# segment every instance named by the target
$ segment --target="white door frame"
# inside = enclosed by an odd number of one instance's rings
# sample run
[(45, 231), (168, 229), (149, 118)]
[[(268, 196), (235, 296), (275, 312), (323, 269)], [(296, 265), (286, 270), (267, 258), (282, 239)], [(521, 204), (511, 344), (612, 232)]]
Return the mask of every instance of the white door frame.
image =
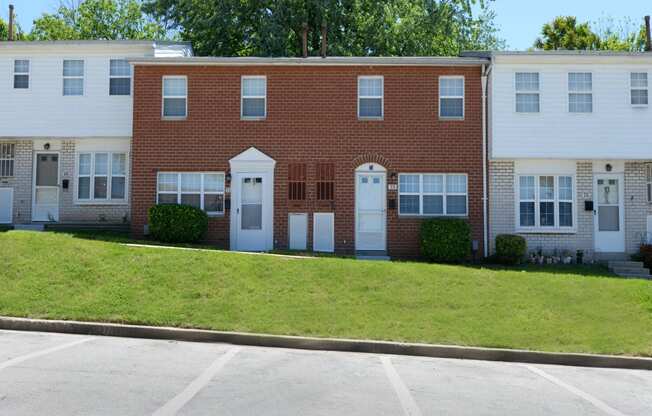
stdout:
[[(625, 211), (624, 184), (624, 173), (594, 173), (593, 178), (594, 212), (594, 249), (596, 252), (609, 253), (622, 253), (626, 251), (625, 236), (625, 224), (624, 217)], [(619, 192), (619, 232), (599, 231), (599, 222), (598, 209), (600, 204), (598, 198), (598, 179), (617, 179)], [(609, 245), (600, 244), (598, 240), (599, 233), (611, 233)]]
[(14, 193), (14, 189), (11, 187), (2, 187), (1, 189), (0, 187), (0, 192), (6, 192), (7, 189), (9, 192), (10, 197), (9, 202), (10, 202), (9, 207), (9, 221), (7, 222), (0, 221), (0, 224), (11, 224), (13, 221), (13, 213)]
[(261, 241), (260, 250), (255, 251), (268, 251), (274, 249), (274, 243), (273, 239), (274, 231), (273, 223), (274, 211), (274, 178), (275, 160), (253, 147), (250, 148), (236, 156), (229, 161), (231, 169), (231, 198), (230, 221), (230, 250), (247, 250), (238, 243), (238, 236), (240, 229), (240, 223), (239, 219), (241, 200), (241, 177), (252, 176), (263, 176), (262, 217), (264, 236), (264, 241)]
[[(356, 168), (354, 177), (355, 185), (355, 196), (354, 194), (355, 202), (354, 206), (355, 212), (355, 251), (387, 251), (387, 170), (381, 165), (374, 163), (366, 163)], [(360, 247), (360, 239), (358, 238), (359, 226), (358, 194), (359, 182), (359, 177), (364, 174), (372, 174), (381, 176), (382, 200), (382, 222), (383, 228), (382, 232), (383, 238), (382, 245), (374, 249)]]
[(45, 188), (56, 188), (57, 192), (57, 205), (53, 217), (54, 217), (53, 221), (58, 222), (59, 220), (60, 197), (61, 169), (61, 156), (59, 151), (47, 151), (34, 151), (32, 175), (32, 206), (31, 215), (32, 221), (47, 222), (50, 220), (35, 219), (36, 205), (36, 193), (37, 187), (36, 183), (37, 179), (37, 172), (38, 156), (45, 154), (57, 154), (57, 186), (48, 186)]

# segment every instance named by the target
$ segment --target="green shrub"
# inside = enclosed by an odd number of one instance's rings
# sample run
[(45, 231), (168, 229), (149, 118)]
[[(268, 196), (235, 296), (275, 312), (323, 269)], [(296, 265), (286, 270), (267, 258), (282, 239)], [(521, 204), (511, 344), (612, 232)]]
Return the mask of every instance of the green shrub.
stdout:
[(172, 243), (186, 243), (197, 242), (205, 235), (208, 225), (208, 218), (205, 212), (197, 208), (186, 205), (157, 205), (149, 208), (149, 230), (151, 235), (158, 241)]
[(467, 222), (461, 219), (427, 219), (421, 224), (420, 237), (420, 246), (422, 256), (429, 261), (434, 262), (461, 262), (468, 259), (471, 253), (471, 245), (470, 228)]
[(523, 261), (527, 252), (527, 245), (526, 241), (522, 236), (506, 234), (496, 236), (496, 260), (501, 263), (506, 264), (518, 264)]
[(640, 246), (639, 253), (640, 257), (646, 268), (652, 270), (652, 244), (643, 244)]

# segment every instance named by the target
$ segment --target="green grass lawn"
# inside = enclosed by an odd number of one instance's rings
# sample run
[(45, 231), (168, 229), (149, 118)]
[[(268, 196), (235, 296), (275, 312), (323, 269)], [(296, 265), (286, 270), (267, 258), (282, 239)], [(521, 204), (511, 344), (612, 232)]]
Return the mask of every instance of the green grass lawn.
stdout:
[(0, 314), (25, 317), (87, 320), (282, 334), (373, 339), (574, 352), (584, 352), (652, 356), (652, 281), (615, 279), (601, 268), (574, 267), (502, 269), (400, 262), (378, 262), (333, 258), (308, 258), (302, 259), (211, 251), (193, 251), (127, 247), (115, 241), (92, 240), (67, 234), (9, 231), (0, 233)]

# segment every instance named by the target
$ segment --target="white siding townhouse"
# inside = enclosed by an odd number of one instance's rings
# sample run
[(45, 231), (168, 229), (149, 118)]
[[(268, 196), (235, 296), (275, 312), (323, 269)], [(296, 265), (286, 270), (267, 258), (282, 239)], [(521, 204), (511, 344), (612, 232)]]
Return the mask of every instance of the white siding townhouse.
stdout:
[(489, 54), (492, 66), (489, 78), (489, 238), (493, 245), (498, 234), (515, 233), (526, 238), (529, 252), (543, 251), (547, 253), (582, 250), (586, 258), (603, 259), (621, 259), (637, 251), (640, 244), (652, 237), (652, 108), (650, 104), (650, 87), (652, 83), (652, 53), (607, 53), (562, 51), (558, 52), (501, 52)]
[(35, 222), (84, 223), (121, 223), (129, 220), (129, 194), (130, 148), (132, 132), (132, 69), (127, 59), (138, 57), (179, 57), (192, 55), (192, 48), (187, 43), (140, 41), (79, 41), (23, 42), (0, 42), (0, 176), (0, 223), (26, 224)]

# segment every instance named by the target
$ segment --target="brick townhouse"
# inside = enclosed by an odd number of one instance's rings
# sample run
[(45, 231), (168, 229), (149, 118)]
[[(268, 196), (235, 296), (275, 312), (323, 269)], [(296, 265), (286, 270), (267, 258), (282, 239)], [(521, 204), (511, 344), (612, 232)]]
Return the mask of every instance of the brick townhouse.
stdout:
[(210, 214), (208, 240), (222, 247), (238, 250), (294, 249), (375, 255), (414, 256), (419, 254), (419, 226), (425, 217), (465, 218), (470, 223), (475, 250), (482, 256), (484, 235), (483, 172), (483, 76), (488, 60), (482, 57), (436, 58), (257, 58), (131, 58), (134, 71), (134, 99), (131, 186), (131, 232), (138, 238), (147, 232), (148, 209), (158, 203), (182, 203), (197, 206)]

